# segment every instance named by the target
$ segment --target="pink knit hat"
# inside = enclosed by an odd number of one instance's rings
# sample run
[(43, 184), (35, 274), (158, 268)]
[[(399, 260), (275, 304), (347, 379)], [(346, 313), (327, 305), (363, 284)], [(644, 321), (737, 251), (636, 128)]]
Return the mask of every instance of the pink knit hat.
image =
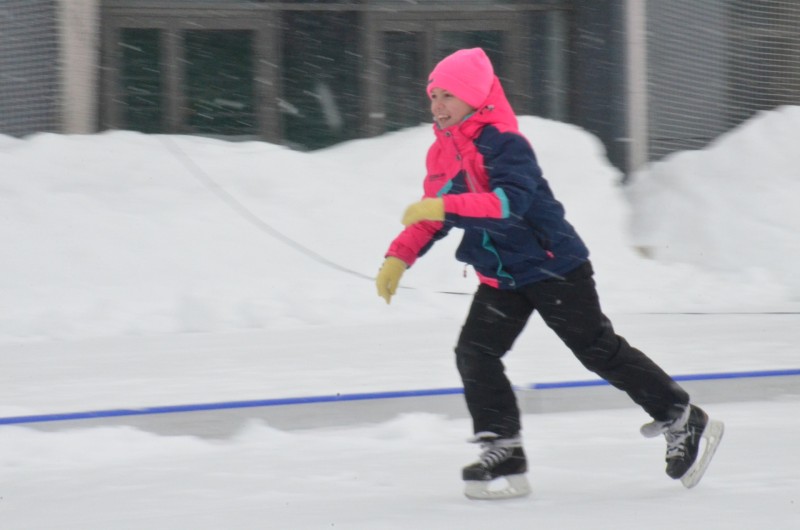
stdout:
[(448, 91), (474, 108), (480, 108), (488, 96), (494, 79), (494, 71), (490, 60), (482, 48), (460, 49), (441, 60), (432, 71), (429, 77), (427, 91), (429, 97), (433, 88), (438, 88)]

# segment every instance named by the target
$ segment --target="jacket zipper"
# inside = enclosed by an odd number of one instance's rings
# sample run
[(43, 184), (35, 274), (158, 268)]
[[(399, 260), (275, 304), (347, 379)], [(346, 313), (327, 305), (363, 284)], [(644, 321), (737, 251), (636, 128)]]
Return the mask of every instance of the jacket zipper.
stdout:
[(461, 154), (457, 152), (456, 158), (460, 163), (461, 169), (464, 173), (465, 177), (465, 182), (470, 193), (475, 193), (477, 190), (473, 178), (469, 171), (464, 167), (463, 159)]
[(454, 150), (456, 154), (456, 159), (460, 164), (460, 169), (464, 172), (465, 178), (465, 182), (467, 186), (469, 192), (476, 193), (477, 191), (473, 178), (469, 171), (465, 169), (463, 157), (461, 153), (451, 132), (447, 131), (444, 135), (449, 138), (453, 146)]

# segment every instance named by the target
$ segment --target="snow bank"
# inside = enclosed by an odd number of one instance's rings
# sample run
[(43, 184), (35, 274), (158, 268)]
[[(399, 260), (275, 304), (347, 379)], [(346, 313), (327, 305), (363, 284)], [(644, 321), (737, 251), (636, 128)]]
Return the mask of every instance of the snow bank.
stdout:
[[(420, 197), (424, 155), (433, 135), (427, 125), (305, 154), (261, 142), (232, 143), (204, 138), (116, 132), (82, 136), (39, 134), (22, 140), (0, 137), (0, 243), (5, 252), (0, 264), (0, 340), (115, 336), (285, 328), (324, 324), (352, 324), (408, 318), (463, 317), (470, 298), (442, 292), (472, 293), (477, 281), (452, 256), (460, 237), (456, 230), (404, 276), (404, 288), (388, 308), (376, 295), (371, 280), (390, 241), (401, 228), (398, 218), (406, 205)], [(798, 215), (792, 203), (799, 195), (797, 135), (800, 108), (787, 108), (761, 116), (701, 153), (682, 153), (637, 176), (632, 196), (637, 245), (647, 247), (659, 262), (645, 260), (633, 250), (628, 233), (632, 209), (619, 185), (620, 173), (608, 163), (600, 141), (575, 126), (524, 116), (519, 123), (534, 146), (546, 176), (567, 209), (568, 216), (590, 246), (605, 307), (611, 311), (728, 310), (797, 307), (800, 279), (789, 271), (797, 256)]]
[(688, 263), (707, 270), (768, 276), (787, 286), (791, 299), (800, 300), (800, 275), (795, 271), (800, 260), (800, 216), (798, 212), (800, 187), (800, 106), (788, 106), (761, 113), (718, 139), (704, 150), (679, 152), (635, 175), (630, 190), (634, 214), (631, 225), (634, 243), (655, 259), (667, 263)]

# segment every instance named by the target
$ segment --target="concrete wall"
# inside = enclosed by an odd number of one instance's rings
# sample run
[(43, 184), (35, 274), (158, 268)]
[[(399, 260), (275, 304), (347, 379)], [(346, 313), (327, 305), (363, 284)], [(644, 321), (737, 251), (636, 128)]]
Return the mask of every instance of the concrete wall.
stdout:
[(95, 132), (97, 127), (99, 58), (100, 0), (60, 0), (59, 3), (60, 81), (62, 89), (60, 105), (62, 133), (82, 134)]
[(99, 0), (2, 0), (0, 4), (0, 133), (12, 136), (24, 136), (38, 132), (89, 133), (96, 131), (98, 103), (97, 90), (97, 77), (99, 73)]
[(58, 107), (60, 83), (58, 76), (58, 38), (56, 16), (56, 0), (3, 0), (0, 4), (0, 134), (22, 136), (41, 131), (59, 131), (61, 118)]

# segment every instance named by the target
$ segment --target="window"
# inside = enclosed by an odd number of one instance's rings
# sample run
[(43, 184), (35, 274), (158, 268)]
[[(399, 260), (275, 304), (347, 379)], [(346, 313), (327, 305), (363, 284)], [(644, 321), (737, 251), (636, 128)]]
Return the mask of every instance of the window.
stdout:
[(425, 85), (427, 72), (423, 71), (424, 34), (417, 32), (384, 31), (384, 47), (385, 55), (383, 63), (386, 69), (385, 102), (385, 127), (390, 131), (431, 122), (428, 102), (425, 91)]
[(303, 150), (323, 148), (347, 140), (431, 122), (425, 88), (426, 76), (437, 61), (459, 48), (480, 46), (486, 50), (516, 112), (565, 120), (569, 105), (567, 56), (568, 12), (563, 7), (489, 3), (460, 11), (455, 1), (392, 3), (391, 10), (372, 2), (314, 2), (265, 3), (242, 1), (186, 3), (169, 0), (159, 8), (120, 1), (108, 3), (104, 9), (103, 126), (148, 132), (187, 133), (263, 139)]
[(255, 135), (257, 130), (254, 95), (254, 65), (253, 32), (244, 30), (188, 30), (183, 33), (185, 68), (183, 83), (186, 111), (184, 118), (186, 128), (192, 133), (218, 135)]
[(160, 30), (128, 28), (121, 30), (119, 43), (121, 60), (120, 82), (123, 102), (122, 111), (125, 128), (146, 133), (159, 133), (164, 131), (163, 118), (164, 110), (162, 84)]
[(302, 149), (314, 149), (331, 145), (338, 142), (359, 137), (360, 130), (362, 102), (359, 75), (363, 64), (359, 48), (359, 21), (356, 12), (327, 12), (291, 11), (283, 14), (282, 61), (282, 98), (281, 103), (284, 141), (290, 146)]
[(566, 13), (560, 11), (528, 13), (528, 27), (530, 31), (525, 36), (526, 60), (529, 64), (530, 78), (530, 89), (526, 96), (529, 113), (556, 120), (566, 121), (568, 117), (568, 42), (568, 25)]

